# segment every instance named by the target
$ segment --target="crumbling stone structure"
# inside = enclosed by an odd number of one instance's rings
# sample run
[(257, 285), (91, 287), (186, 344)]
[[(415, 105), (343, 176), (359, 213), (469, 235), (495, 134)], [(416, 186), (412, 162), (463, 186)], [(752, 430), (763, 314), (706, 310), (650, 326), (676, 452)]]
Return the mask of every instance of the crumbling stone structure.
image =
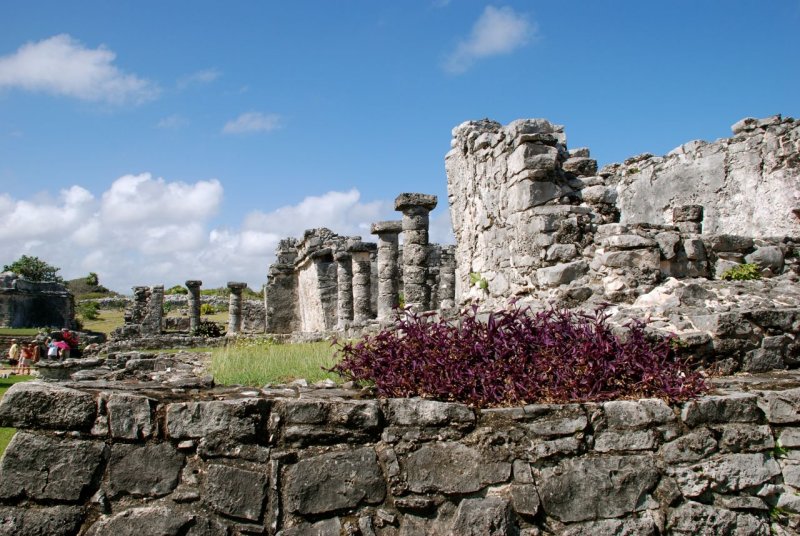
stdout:
[(242, 325), (242, 293), (247, 284), (243, 282), (228, 282), (227, 285), (230, 291), (229, 300), (229, 309), (228, 328), (227, 333), (230, 335), (236, 335), (241, 331)]
[[(734, 137), (712, 143), (690, 142), (663, 157), (643, 155), (598, 170), (587, 149), (568, 150), (563, 127), (541, 119), (515, 121), (506, 126), (487, 120), (465, 123), (453, 130), (452, 148), (446, 158), (450, 207), (456, 238), (456, 299), (460, 304), (477, 297), (496, 303), (514, 295), (575, 305), (593, 297), (598, 301), (631, 302), (669, 278), (718, 278), (728, 267), (748, 261), (758, 264), (765, 276), (785, 274), (798, 242), (800, 223), (795, 212), (800, 194), (800, 121), (777, 116), (763, 120), (744, 120), (733, 126)], [(476, 291), (469, 275), (475, 274), (487, 282), (485, 292)]]
[[(441, 258), (453, 258), (442, 254), (442, 246), (428, 243), (428, 212), (436, 205), (436, 197), (422, 194), (401, 194), (398, 198), (398, 210), (405, 211), (404, 221), (376, 222), (370, 231), (378, 236), (378, 244), (362, 241), (360, 236), (346, 237), (340, 236), (325, 228), (308, 230), (301, 241), (290, 239), (281, 241), (276, 252), (277, 261), (269, 268), (268, 282), (265, 288), (266, 332), (279, 334), (297, 332), (316, 333), (365, 327), (390, 318), (392, 309), (400, 305), (400, 292), (406, 292), (406, 305), (417, 304), (417, 308), (439, 308), (440, 266)], [(448, 266), (445, 270), (444, 294), (449, 296), (452, 303), (452, 269)], [(399, 236), (401, 232), (407, 242), (399, 248)], [(416, 301), (409, 302), (409, 296)]]
[(114, 339), (121, 339), (161, 335), (163, 328), (164, 286), (150, 286), (133, 286), (133, 299), (130, 305), (125, 309), (123, 326), (114, 330), (110, 336)]
[(74, 297), (63, 284), (52, 282), (33, 282), (23, 278), (13, 272), (0, 273), (0, 327), (20, 328), (25, 327), (66, 327), (71, 329), (75, 328)]
[(188, 290), (188, 298), (187, 302), (189, 314), (189, 328), (191, 332), (195, 332), (198, 328), (200, 324), (201, 306), (201, 301), (200, 288), (203, 282), (199, 280), (187, 280), (185, 284)]
[(800, 529), (800, 392), (797, 372), (780, 375), (716, 379), (719, 393), (674, 406), (657, 399), (613, 401), (591, 404), (533, 405), (477, 411), (464, 405), (421, 399), (353, 400), (357, 392), (305, 389), (298, 397), (283, 398), (284, 389), (215, 391), (212, 398), (184, 399), (172, 389), (131, 391), (131, 385), (19, 383), (10, 388), (0, 404), (0, 425), (19, 428), (0, 463), (0, 524), (8, 533), (53, 535), (149, 534), (222, 536), (227, 534), (405, 536), (420, 534), (503, 536), (627, 534), (634, 535), (791, 534)]

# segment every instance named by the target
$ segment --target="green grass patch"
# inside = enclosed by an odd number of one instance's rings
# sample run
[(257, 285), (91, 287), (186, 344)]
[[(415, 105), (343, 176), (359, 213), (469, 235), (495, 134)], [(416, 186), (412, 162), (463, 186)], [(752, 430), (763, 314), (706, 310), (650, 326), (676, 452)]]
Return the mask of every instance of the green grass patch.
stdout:
[(115, 329), (122, 326), (124, 323), (124, 311), (121, 309), (100, 309), (97, 318), (92, 320), (87, 319), (83, 320), (83, 329), (109, 334)]
[(0, 328), (0, 335), (17, 336), (34, 336), (38, 334), (40, 328)]
[(211, 372), (216, 383), (224, 385), (232, 385), (237, 384), (255, 386), (261, 386), (268, 383), (284, 383), (303, 378), (312, 383), (325, 379), (341, 382), (339, 375), (322, 370), (332, 366), (337, 361), (334, 357), (335, 350), (329, 342), (300, 343), (296, 344), (282, 344), (261, 340), (242, 340), (232, 345), (212, 351)]
[[(0, 398), (4, 395), (7, 390), (15, 383), (26, 381), (33, 379), (33, 376), (12, 376), (8, 378), (0, 378)], [(16, 430), (13, 428), (0, 428), (0, 457), (11, 440)]]

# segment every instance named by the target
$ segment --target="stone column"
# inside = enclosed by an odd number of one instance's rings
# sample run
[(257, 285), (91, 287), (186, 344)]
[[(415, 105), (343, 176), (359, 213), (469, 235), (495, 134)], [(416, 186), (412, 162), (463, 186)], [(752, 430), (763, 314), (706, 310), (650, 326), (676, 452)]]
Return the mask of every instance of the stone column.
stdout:
[(232, 335), (238, 334), (241, 330), (242, 322), (242, 291), (247, 285), (243, 282), (228, 282), (226, 286), (230, 289), (229, 306), (229, 318), (227, 334)]
[(398, 258), (398, 236), (402, 229), (402, 221), (384, 221), (373, 223), (371, 227), (371, 234), (378, 235), (377, 257), (378, 279), (378, 290), (377, 315), (379, 320), (383, 320), (391, 316), (392, 310), (399, 305), (399, 281)]
[(185, 284), (189, 292), (188, 295), (188, 305), (190, 324), (190, 332), (194, 333), (199, 328), (200, 322), (201, 305), (200, 288), (202, 281), (198, 280), (187, 280)]
[(149, 294), (145, 316), (142, 323), (142, 335), (157, 335), (162, 333), (164, 293), (164, 289), (163, 285), (149, 287)]
[(354, 317), (353, 302), (353, 277), (352, 256), (349, 252), (339, 251), (334, 257), (337, 263), (337, 328), (341, 330), (346, 329), (352, 322)]
[(352, 269), (353, 319), (355, 324), (362, 324), (372, 318), (370, 287), (371, 261), (370, 263), (371, 252), (376, 249), (376, 244), (360, 242), (349, 246), (349, 251), (352, 256)]
[(437, 196), (415, 193), (402, 193), (395, 199), (395, 210), (403, 212), (402, 229), (404, 236), (403, 261), (403, 281), (406, 306), (418, 311), (430, 310), (430, 290), (427, 285), (428, 271), (427, 261), (428, 247), (429, 212), (437, 206)]
[(455, 259), (455, 246), (449, 245), (442, 248), (440, 260), (439, 283), (439, 309), (444, 310), (454, 309), (455, 305), (455, 287), (456, 279), (455, 270), (456, 266)]

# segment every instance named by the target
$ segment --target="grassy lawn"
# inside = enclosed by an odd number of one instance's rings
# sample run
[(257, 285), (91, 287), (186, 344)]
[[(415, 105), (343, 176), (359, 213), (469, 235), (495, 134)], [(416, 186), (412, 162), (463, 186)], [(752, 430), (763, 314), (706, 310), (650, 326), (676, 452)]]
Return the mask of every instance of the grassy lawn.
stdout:
[(224, 385), (240, 384), (254, 386), (262, 386), (268, 383), (285, 383), (296, 379), (305, 378), (310, 384), (327, 378), (338, 382), (342, 381), (337, 375), (324, 371), (322, 367), (330, 368), (335, 362), (334, 349), (329, 342), (302, 343), (294, 344), (280, 344), (262, 341), (243, 341), (235, 345), (216, 349), (212, 353), (211, 372), (216, 383)]
[(122, 326), (124, 322), (124, 309), (100, 309), (99, 312), (98, 318), (94, 320), (88, 320), (82, 319), (84, 329), (108, 334), (116, 328)]
[[(33, 376), (14, 376), (7, 378), (0, 378), (0, 398), (4, 395), (7, 390), (15, 383), (31, 380)], [(15, 432), (15, 428), (0, 428), (0, 456), (3, 453)]]
[(17, 336), (33, 336), (39, 333), (39, 328), (0, 328), (0, 335)]

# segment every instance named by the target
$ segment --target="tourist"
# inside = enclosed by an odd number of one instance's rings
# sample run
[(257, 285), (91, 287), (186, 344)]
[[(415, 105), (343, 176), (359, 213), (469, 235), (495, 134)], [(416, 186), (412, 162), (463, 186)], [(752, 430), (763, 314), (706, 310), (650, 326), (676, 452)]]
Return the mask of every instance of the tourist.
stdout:
[(41, 355), (41, 351), (40, 344), (35, 341), (31, 343), (30, 348), (32, 363), (36, 364), (39, 362)]
[(54, 339), (48, 338), (46, 342), (47, 342), (47, 355), (48, 359), (57, 360), (59, 356), (59, 349)]
[(23, 375), (30, 375), (30, 365), (32, 360), (31, 349), (30, 345), (22, 345), (20, 349), (19, 360), (18, 365), (16, 369), (16, 374)]
[(12, 339), (12, 344), (8, 351), (9, 364), (13, 366), (18, 364), (20, 355), (20, 347), (18, 344), (16, 339)]

